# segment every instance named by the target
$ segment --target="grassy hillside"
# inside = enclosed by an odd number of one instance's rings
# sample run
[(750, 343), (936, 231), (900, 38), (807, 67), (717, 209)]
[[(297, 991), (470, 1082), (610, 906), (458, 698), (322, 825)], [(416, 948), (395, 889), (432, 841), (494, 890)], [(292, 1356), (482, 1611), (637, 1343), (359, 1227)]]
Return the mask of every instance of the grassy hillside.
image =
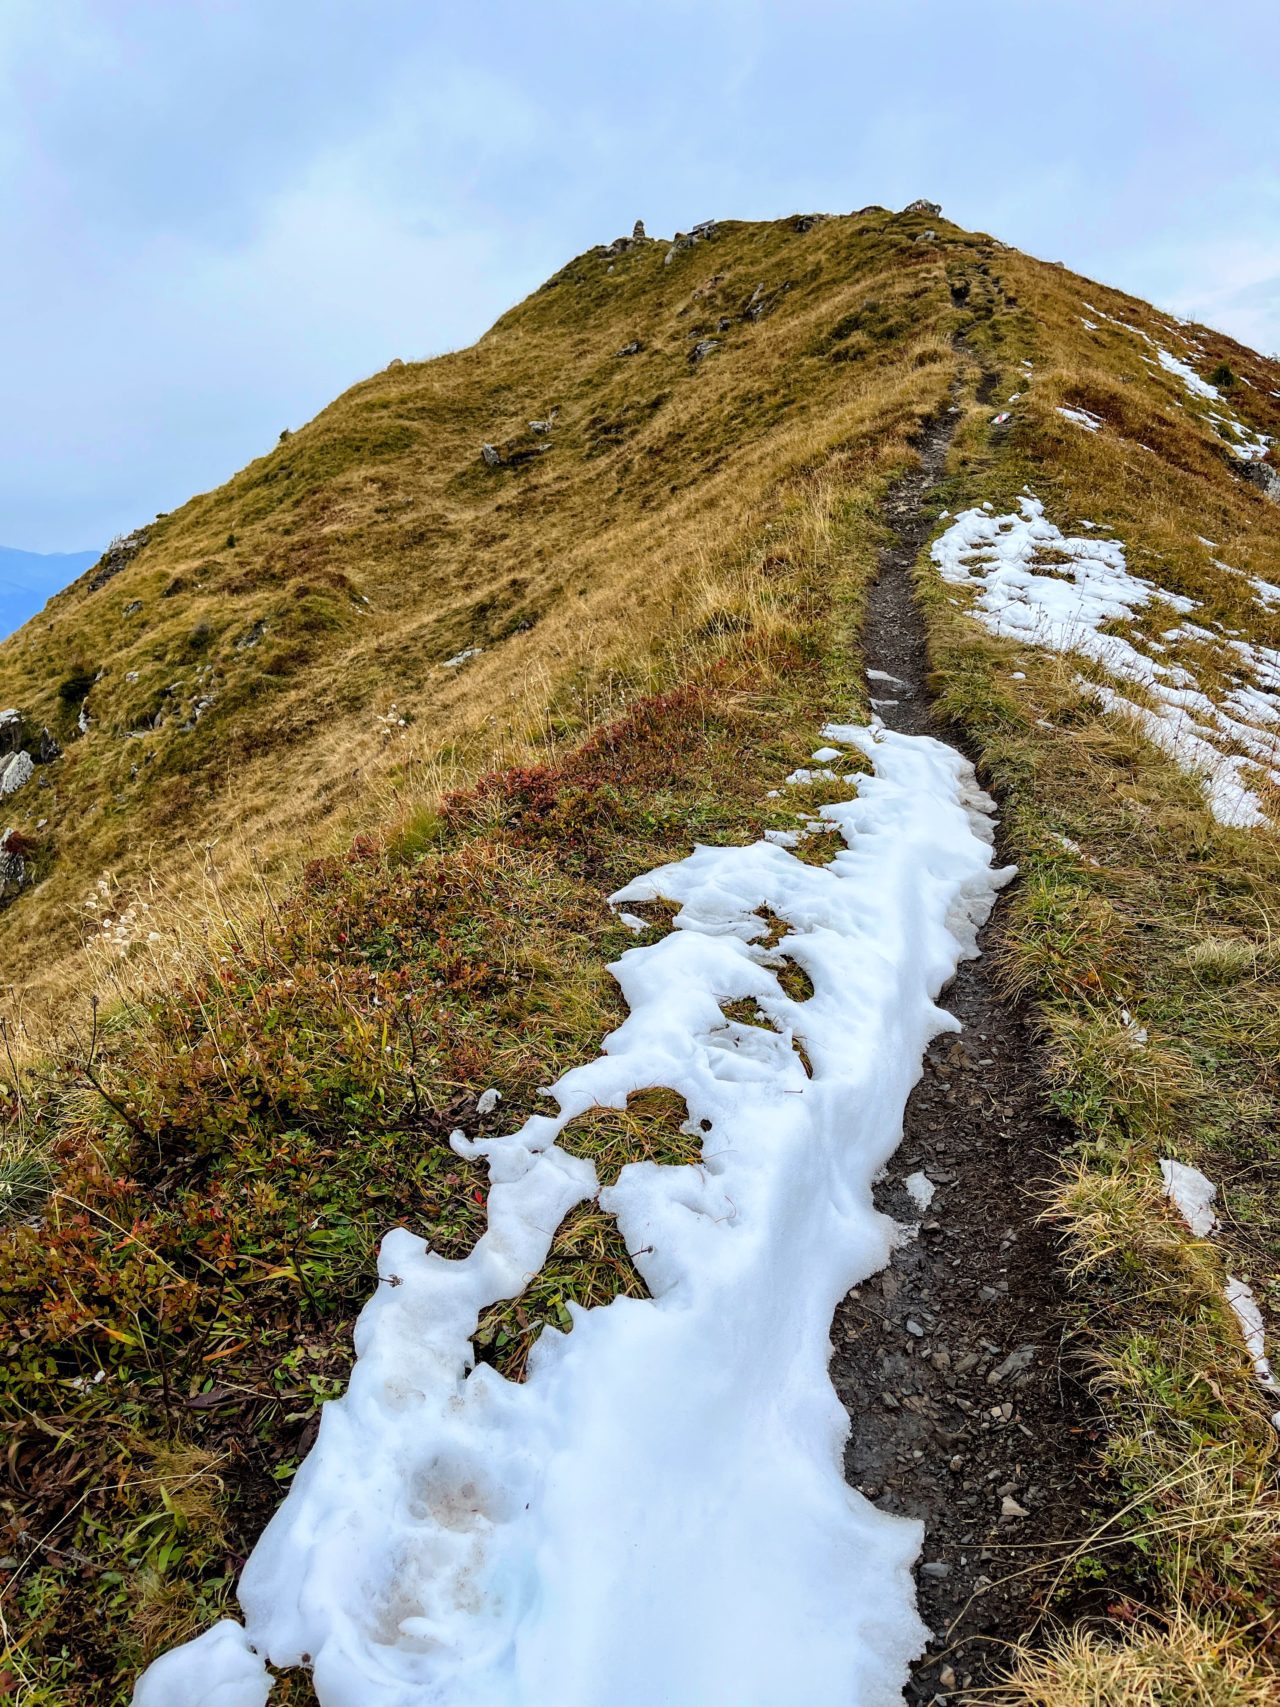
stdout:
[[(3, 1158), (10, 1213), (0, 1258), (7, 1326), (0, 1405), (10, 1468), (6, 1662), (22, 1699), (43, 1703), (123, 1702), (139, 1664), (228, 1605), (239, 1564), (314, 1434), (317, 1406), (342, 1386), (380, 1231), (403, 1219), (453, 1255), (483, 1228), (484, 1177), (448, 1148), (448, 1133), (488, 1084), (502, 1087), (505, 1124), (618, 1019), (605, 963), (632, 940), (603, 903), (618, 882), (701, 841), (738, 841), (793, 820), (770, 790), (805, 755), (824, 716), (867, 711), (857, 646), (861, 605), (886, 528), (879, 507), (926, 420), (960, 411), (935, 533), (971, 504), (1007, 513), (1027, 486), (1065, 533), (1086, 521), (1124, 541), (1132, 571), (1197, 604), (1196, 621), (1150, 643), (1226, 695), (1223, 643), (1280, 648), (1280, 513), (1235, 447), (1280, 427), (1280, 370), (1236, 344), (934, 218), (872, 210), (841, 219), (726, 225), (684, 247), (655, 242), (581, 256), (466, 352), (370, 378), (221, 489), (158, 521), (110, 579), (92, 571), (0, 649), (0, 697), (63, 747), (7, 805), (32, 877), (0, 914), (3, 975), (14, 989)], [(1006, 986), (1033, 999), (1045, 1050), (1046, 1088), (1079, 1140), (1044, 1185), (1074, 1287), (1071, 1359), (1099, 1381), (1112, 1518), (1098, 1535), (1074, 1537), (1073, 1583), (1125, 1571), (1107, 1626), (1054, 1643), (1035, 1633), (1009, 1700), (1265, 1701), (1276, 1685), (1276, 1433), (1221, 1287), (1228, 1267), (1277, 1319), (1280, 961), (1272, 930), (1280, 857), (1275, 829), (1218, 823), (1198, 783), (1105, 703), (1080, 661), (990, 634), (924, 554), (918, 570), (940, 706), (1000, 797), (1008, 852), (1022, 866), (997, 949)], [(564, 1222), (546, 1284), (481, 1324), (477, 1353), (518, 1379), (532, 1339), (567, 1306), (642, 1288), (607, 1216), (585, 1208)], [(633, 1158), (686, 1159), (681, 1113), (655, 1090), (624, 1111), (598, 1111), (570, 1136), (608, 1172)], [(1223, 1187), (1227, 1222), (1213, 1242), (1193, 1239), (1160, 1193), (1159, 1156), (1200, 1163)], [(1159, 348), (1214, 384), (1216, 403), (1159, 361)], [(277, 1699), (307, 1701), (306, 1678), (290, 1676)]]
[[(661, 241), (579, 257), (469, 350), (422, 364), (396, 365), (359, 385), (223, 487), (156, 521), (72, 587), (0, 649), (1, 698), (22, 710), (29, 730), (50, 727), (64, 753), (10, 808), (35, 880), (0, 916), (0, 981), (57, 1000), (84, 980), (77, 944), (129, 908), (184, 889), (211, 844), (223, 882), (378, 819), (417, 763), (465, 776), (527, 748), (570, 721), (595, 718), (646, 676), (680, 627), (711, 553), (744, 528), (777, 477), (844, 437), (879, 369), (924, 338), (918, 360), (943, 362), (945, 286), (937, 260), (880, 211), (856, 220), (724, 226), (671, 258)], [(501, 466), (485, 466), (483, 444), (500, 448)]]

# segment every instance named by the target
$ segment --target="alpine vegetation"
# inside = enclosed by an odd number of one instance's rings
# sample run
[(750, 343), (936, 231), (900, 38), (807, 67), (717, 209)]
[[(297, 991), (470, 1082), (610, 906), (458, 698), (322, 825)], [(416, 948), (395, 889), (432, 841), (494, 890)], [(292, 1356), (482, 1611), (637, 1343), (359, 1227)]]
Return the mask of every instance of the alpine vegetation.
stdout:
[(904, 1700), (1270, 1702), (1280, 1693), (1277, 1312), (1280, 1308), (1280, 960), (1273, 926), (1280, 883), (1280, 367), (1236, 342), (955, 225), (925, 198), (906, 208), (631, 232), (577, 256), (466, 351), (388, 363), (221, 486), (125, 535), (0, 646), (0, 1424), (0, 1689), (30, 1707), (640, 1707), (882, 1707)]

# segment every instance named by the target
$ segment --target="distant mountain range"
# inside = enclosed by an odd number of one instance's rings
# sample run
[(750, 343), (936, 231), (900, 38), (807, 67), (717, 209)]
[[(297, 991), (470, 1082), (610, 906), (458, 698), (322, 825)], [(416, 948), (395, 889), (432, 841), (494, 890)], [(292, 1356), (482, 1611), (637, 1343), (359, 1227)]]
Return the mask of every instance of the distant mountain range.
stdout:
[(98, 559), (100, 552), (93, 550), (64, 553), (41, 554), (0, 546), (0, 639), (14, 631), (41, 609), (48, 598), (65, 587)]

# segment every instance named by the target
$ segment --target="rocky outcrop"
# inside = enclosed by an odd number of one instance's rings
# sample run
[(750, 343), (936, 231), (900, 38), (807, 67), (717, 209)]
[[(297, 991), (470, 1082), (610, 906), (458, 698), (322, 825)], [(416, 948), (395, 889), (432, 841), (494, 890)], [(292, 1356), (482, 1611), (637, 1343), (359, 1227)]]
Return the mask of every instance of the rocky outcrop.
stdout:
[(150, 538), (150, 528), (140, 527), (129, 534), (113, 540), (97, 563), (89, 572), (88, 591), (97, 591), (130, 564), (147, 544)]
[(0, 713), (0, 798), (14, 794), (29, 782), (35, 770), (35, 762), (24, 746), (24, 720), (18, 708), (8, 708)]
[(719, 340), (715, 338), (702, 338), (695, 343), (690, 353), (690, 361), (695, 364), (699, 363), (719, 347)]
[(486, 467), (493, 468), (500, 466), (502, 460), (500, 452), (493, 444), (485, 442), (481, 447), (481, 455)]
[(634, 225), (631, 237), (621, 236), (615, 239), (604, 248), (604, 253), (609, 256), (616, 256), (640, 245), (648, 241), (646, 234), (643, 220), (637, 220)]
[(0, 759), (0, 798), (14, 794), (28, 782), (34, 773), (35, 765), (29, 753), (24, 750), (20, 750)]
[(694, 247), (697, 243), (711, 239), (716, 235), (717, 223), (713, 220), (707, 220), (693, 227), (689, 233), (677, 233), (664, 258), (664, 264), (669, 264), (679, 254)]
[(0, 904), (10, 901), (27, 880), (28, 870), (24, 841), (19, 832), (9, 827), (0, 837)]
[(1280, 504), (1280, 472), (1265, 461), (1253, 460), (1236, 463), (1237, 471), (1261, 490), (1264, 496), (1274, 503)]
[(624, 358), (639, 354), (643, 347), (639, 340), (633, 340), (614, 352), (615, 358)]
[(933, 217), (941, 216), (941, 205), (922, 198), (918, 198), (909, 204), (902, 210), (903, 214), (922, 214)]

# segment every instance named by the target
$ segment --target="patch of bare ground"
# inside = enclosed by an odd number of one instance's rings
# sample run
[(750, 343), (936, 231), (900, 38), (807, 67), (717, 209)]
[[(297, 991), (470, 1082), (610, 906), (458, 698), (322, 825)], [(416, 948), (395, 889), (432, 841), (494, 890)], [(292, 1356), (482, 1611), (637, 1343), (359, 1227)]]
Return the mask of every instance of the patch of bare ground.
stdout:
[[(1066, 1309), (1052, 1237), (1037, 1220), (1043, 1186), (1070, 1134), (1047, 1110), (1035, 1049), (1024, 1015), (995, 988), (993, 952), (1002, 926), (999, 904), (982, 937), (983, 957), (965, 964), (941, 999), (963, 1028), (935, 1039), (907, 1109), (903, 1141), (877, 1192), (878, 1206), (917, 1233), (903, 1240), (889, 1267), (847, 1296), (834, 1321), (832, 1379), (853, 1420), (845, 1466), (850, 1482), (883, 1509), (923, 1521), (925, 1536), (918, 1576), (919, 1610), (935, 1635), (907, 1690), (912, 1702), (991, 1684), (1003, 1671), (1011, 1645), (1033, 1625), (1059, 1583), (1066, 1545), (1087, 1531), (1096, 1490), (1087, 1480), (1086, 1457), (1094, 1431), (1089, 1401), (1061, 1358)], [(955, 412), (932, 422), (921, 443), (921, 464), (891, 489), (884, 513), (894, 532), (870, 595), (864, 641), (873, 700), (886, 725), (907, 733), (954, 737), (930, 717), (924, 625), (912, 593), (911, 573), (930, 526), (923, 502), (942, 472)], [(924, 1207), (905, 1182), (922, 1174), (934, 1192)]]

